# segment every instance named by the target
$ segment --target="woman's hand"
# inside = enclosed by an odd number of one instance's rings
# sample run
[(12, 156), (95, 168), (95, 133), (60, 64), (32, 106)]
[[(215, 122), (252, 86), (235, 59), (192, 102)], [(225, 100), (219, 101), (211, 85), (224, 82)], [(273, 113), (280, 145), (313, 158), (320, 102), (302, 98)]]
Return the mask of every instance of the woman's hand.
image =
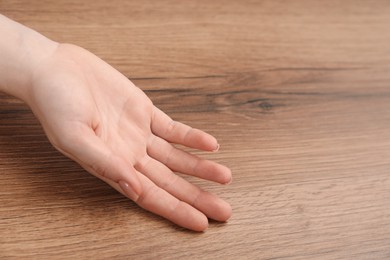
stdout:
[(218, 144), (215, 138), (204, 132), (173, 120), (153, 105), (149, 98), (129, 80), (109, 65), (91, 53), (77, 46), (61, 43), (52, 54), (40, 62), (33, 72), (31, 79), (32, 84), (25, 99), (41, 123), (51, 143), (61, 152), (78, 163), (90, 173), (103, 180), (145, 209), (162, 216), (181, 226), (198, 231), (206, 230), (208, 223), (207, 217), (220, 221), (226, 221), (231, 215), (230, 204), (188, 182), (171, 171), (175, 171), (224, 184), (231, 182), (231, 173), (229, 169), (217, 163), (200, 158), (174, 147), (171, 142), (206, 151), (218, 151)]

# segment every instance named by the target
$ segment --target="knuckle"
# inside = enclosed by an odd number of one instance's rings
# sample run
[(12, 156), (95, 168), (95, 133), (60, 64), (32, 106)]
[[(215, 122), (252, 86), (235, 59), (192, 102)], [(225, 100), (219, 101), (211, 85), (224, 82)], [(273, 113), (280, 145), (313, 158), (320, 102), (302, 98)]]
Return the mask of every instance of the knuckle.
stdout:
[(185, 132), (184, 136), (183, 137), (183, 141), (186, 142), (187, 142), (187, 141), (189, 138), (194, 129), (192, 127), (188, 127), (186, 131)]
[(171, 136), (175, 129), (177, 124), (177, 122), (173, 120), (171, 120), (168, 124), (166, 130), (166, 134), (167, 136)]
[(167, 190), (174, 190), (175, 188), (175, 184), (179, 181), (180, 177), (177, 175), (173, 173), (170, 173), (170, 174), (167, 179), (166, 179), (162, 182), (160, 186), (164, 189)]
[(192, 167), (191, 168), (191, 172), (194, 176), (195, 175), (201, 172), (200, 169), (206, 165), (204, 164), (208, 162), (204, 159), (198, 158), (196, 158), (193, 163)]
[(175, 204), (174, 203), (170, 209), (170, 213), (171, 215), (175, 215), (176, 213), (182, 205), (183, 203), (182, 201), (178, 200), (177, 200)]
[(191, 206), (196, 207), (198, 206), (199, 199), (201, 196), (203, 192), (201, 189), (197, 189), (197, 191), (193, 194), (193, 198), (191, 202), (190, 203)]
[(168, 151), (166, 153), (162, 162), (164, 163), (162, 164), (169, 165), (171, 161), (174, 154), (175, 148), (174, 149), (171, 145), (168, 149)]

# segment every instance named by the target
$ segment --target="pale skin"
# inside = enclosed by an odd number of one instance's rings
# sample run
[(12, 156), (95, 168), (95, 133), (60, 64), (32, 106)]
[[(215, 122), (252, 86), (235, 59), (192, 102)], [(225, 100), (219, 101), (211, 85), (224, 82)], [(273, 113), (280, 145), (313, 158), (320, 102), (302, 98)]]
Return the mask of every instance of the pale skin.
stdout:
[(48, 138), (55, 148), (78, 163), (88, 172), (101, 179), (145, 209), (161, 216), (180, 226), (196, 231), (202, 231), (208, 228), (208, 219), (225, 222), (231, 217), (231, 207), (227, 202), (189, 182), (173, 172), (179, 172), (223, 184), (229, 184), (232, 178), (230, 169), (213, 161), (202, 159), (175, 147), (172, 142), (205, 151), (216, 152), (219, 147), (217, 140), (212, 136), (202, 131), (173, 120), (155, 106), (145, 94), (123, 75), (95, 55), (80, 47), (69, 44), (60, 44), (50, 40), (30, 29), (0, 15), (0, 58), (0, 91), (10, 94), (26, 102), (40, 122)]

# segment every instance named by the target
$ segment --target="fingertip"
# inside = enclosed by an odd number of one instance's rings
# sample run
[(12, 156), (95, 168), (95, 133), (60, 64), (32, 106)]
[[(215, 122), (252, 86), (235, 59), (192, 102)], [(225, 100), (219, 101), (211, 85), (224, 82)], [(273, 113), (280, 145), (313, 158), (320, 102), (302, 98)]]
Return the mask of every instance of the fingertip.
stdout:
[(216, 180), (217, 182), (224, 185), (229, 185), (231, 182), (232, 184), (232, 174), (231, 170), (227, 167), (223, 165), (219, 164), (217, 164), (217, 170), (218, 174), (214, 176), (218, 178), (216, 178)]
[(201, 232), (202, 232), (208, 229), (209, 224), (207, 216), (201, 212), (197, 210), (192, 210), (192, 214), (188, 216), (187, 221), (187, 225), (186, 227), (194, 231)]
[(220, 148), (220, 146), (217, 140), (214, 136), (209, 135), (210, 139), (208, 145), (208, 151), (214, 152), (218, 152)]
[(230, 169), (227, 167), (223, 165), (221, 166), (224, 167), (224, 178), (222, 184), (227, 185), (231, 184), (233, 179), (232, 177), (232, 173)]
[(219, 150), (219, 146), (218, 142), (215, 137), (203, 131), (198, 129), (194, 129), (194, 133), (196, 133), (192, 136), (197, 136), (198, 138), (198, 140), (194, 139), (193, 141), (195, 142), (193, 146), (192, 144), (193, 147), (204, 151), (212, 152), (216, 152)]
[(225, 222), (229, 220), (231, 218), (232, 214), (232, 208), (230, 204), (224, 201), (223, 200), (223, 204), (220, 207), (218, 216), (214, 219), (221, 222)]
[(208, 220), (206, 216), (202, 214), (203, 216), (200, 218), (195, 222), (194, 221), (192, 228), (191, 226), (191, 230), (199, 232), (203, 232), (207, 230), (209, 226), (209, 224)]
[(202, 232), (206, 230), (207, 229), (209, 225), (207, 216), (198, 210), (189, 205), (189, 204), (181, 202), (176, 210), (175, 214), (171, 220), (172, 221), (180, 226), (181, 226), (190, 230), (198, 232)]

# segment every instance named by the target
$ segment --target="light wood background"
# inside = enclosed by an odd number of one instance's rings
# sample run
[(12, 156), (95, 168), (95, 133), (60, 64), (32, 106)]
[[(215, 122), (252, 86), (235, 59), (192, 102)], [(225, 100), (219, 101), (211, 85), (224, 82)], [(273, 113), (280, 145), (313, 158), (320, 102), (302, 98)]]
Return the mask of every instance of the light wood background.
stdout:
[(226, 224), (212, 222), (206, 233), (194, 233), (179, 228), (141, 209), (52, 148), (37, 121), (25, 105), (9, 96), (0, 94), (0, 259), (106, 258), (113, 259), (390, 259), (390, 1), (378, 0), (216, 1), (127, 1), (123, 0), (53, 1), (0, 0), (0, 12), (41, 32), (58, 41), (78, 44), (100, 56), (127, 76), (148, 94), (155, 104), (176, 119), (205, 130), (217, 136), (222, 146), (221, 153), (201, 155), (228, 165), (234, 173), (234, 182), (229, 186), (220, 186), (197, 180), (191, 180), (231, 202), (234, 212), (232, 219)]

